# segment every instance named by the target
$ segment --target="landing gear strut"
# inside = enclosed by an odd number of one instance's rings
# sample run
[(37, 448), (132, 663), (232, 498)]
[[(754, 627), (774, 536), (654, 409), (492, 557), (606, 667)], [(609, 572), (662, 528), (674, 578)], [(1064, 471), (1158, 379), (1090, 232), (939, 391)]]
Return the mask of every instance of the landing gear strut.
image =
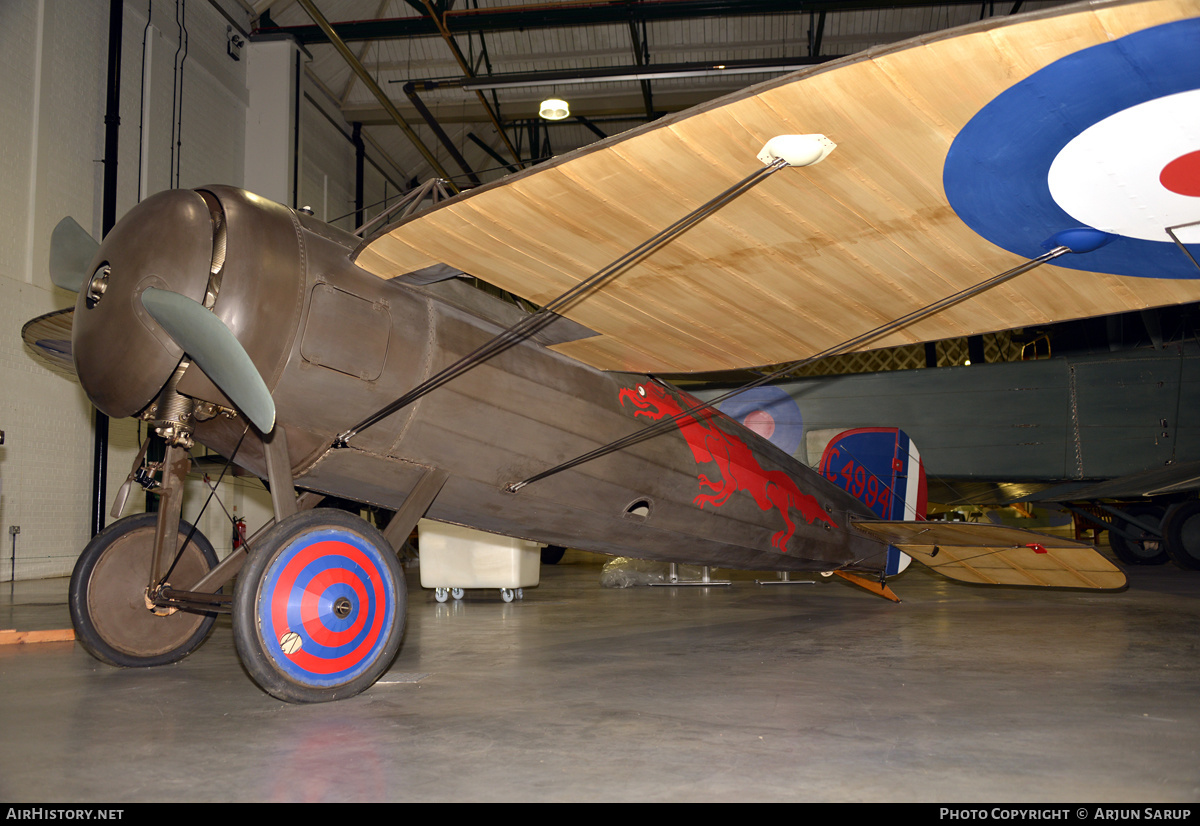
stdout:
[[(1163, 565), (1169, 558), (1161, 527), (1165, 510), (1162, 506), (1150, 504), (1136, 504), (1125, 508), (1123, 512), (1128, 518), (1121, 527), (1110, 528), (1109, 534), (1111, 549), (1123, 563), (1130, 565)], [(1151, 526), (1157, 530), (1150, 530)]]

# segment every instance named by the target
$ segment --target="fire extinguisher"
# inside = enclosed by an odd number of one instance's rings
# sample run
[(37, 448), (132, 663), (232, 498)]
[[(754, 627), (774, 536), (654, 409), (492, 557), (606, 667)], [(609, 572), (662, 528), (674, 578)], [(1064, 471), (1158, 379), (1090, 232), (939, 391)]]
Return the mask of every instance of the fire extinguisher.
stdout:
[(233, 535), (232, 546), (233, 550), (237, 550), (243, 545), (246, 540), (246, 527), (244, 517), (239, 517), (233, 520)]

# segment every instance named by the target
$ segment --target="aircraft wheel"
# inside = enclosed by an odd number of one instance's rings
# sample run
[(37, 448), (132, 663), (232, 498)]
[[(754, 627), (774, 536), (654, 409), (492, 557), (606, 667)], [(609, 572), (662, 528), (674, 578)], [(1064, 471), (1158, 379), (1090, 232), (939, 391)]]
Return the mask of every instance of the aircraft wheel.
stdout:
[(244, 667), (259, 686), (278, 699), (299, 703), (322, 702), (351, 697), (370, 687), (389, 668), (399, 649), (404, 629), (407, 594), (402, 568), (397, 557), (379, 531), (357, 516), (338, 510), (314, 509), (285, 518), (256, 543), (240, 576), (234, 595), (233, 624), (235, 644)]
[[(1169, 558), (1164, 537), (1144, 531), (1133, 525), (1129, 525), (1131, 529), (1138, 532), (1139, 538), (1135, 540), (1126, 537), (1113, 530), (1109, 531), (1110, 545), (1120, 561), (1129, 565), (1163, 565)], [(1161, 525), (1165, 509), (1160, 505), (1132, 505), (1124, 510), (1131, 515), (1144, 521), (1152, 521)]]
[[(197, 648), (205, 639), (215, 622), (215, 614), (176, 610), (156, 613), (147, 600), (147, 588), (153, 551), (157, 514), (149, 513), (122, 518), (106, 528), (88, 543), (75, 565), (69, 587), (69, 607), (77, 638), (86, 650), (101, 661), (120, 667), (150, 667), (176, 662)], [(218, 562), (214, 548), (204, 536), (183, 520), (179, 522), (180, 546), (190, 531), (192, 536), (170, 574), (169, 580), (184, 589), (201, 580)]]
[(1173, 561), (1182, 568), (1190, 570), (1200, 570), (1200, 501), (1189, 501), (1172, 510), (1164, 524), (1163, 534), (1167, 551)]
[(566, 547), (550, 545), (541, 549), (540, 553), (541, 563), (551, 565), (556, 564), (564, 558)]

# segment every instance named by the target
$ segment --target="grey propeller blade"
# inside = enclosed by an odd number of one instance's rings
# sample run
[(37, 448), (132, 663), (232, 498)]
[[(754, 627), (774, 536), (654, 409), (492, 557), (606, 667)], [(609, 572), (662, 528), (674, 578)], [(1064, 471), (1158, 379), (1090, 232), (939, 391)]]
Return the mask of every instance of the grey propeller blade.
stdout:
[(75, 292), (79, 292), (92, 274), (89, 270), (91, 262), (100, 244), (72, 218), (66, 217), (61, 220), (52, 231), (49, 267), (52, 282), (58, 287)]
[(272, 431), (275, 419), (274, 402), (260, 374), (240, 343), (224, 323), (200, 304), (175, 292), (149, 287), (140, 296), (146, 310), (255, 426), (262, 434)]

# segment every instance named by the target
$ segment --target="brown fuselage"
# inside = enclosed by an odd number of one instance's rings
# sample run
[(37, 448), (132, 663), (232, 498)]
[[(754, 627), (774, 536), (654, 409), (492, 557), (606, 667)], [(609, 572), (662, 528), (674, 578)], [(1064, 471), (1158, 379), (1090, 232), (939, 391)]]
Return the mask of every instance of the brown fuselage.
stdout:
[[(854, 498), (740, 425), (722, 416), (692, 417), (658, 436), (509, 492), (506, 487), (644, 427), (692, 403), (687, 396), (646, 376), (601, 372), (558, 354), (536, 338), (524, 340), (356, 435), (347, 447), (333, 447), (338, 435), (519, 320), (525, 311), (455, 280), (422, 287), (377, 278), (356, 266), (352, 257), (362, 241), (306, 215), (233, 188), (209, 187), (197, 192), (164, 193), (164, 204), (190, 217), (173, 235), (167, 218), (153, 218), (164, 249), (183, 248), (195, 273), (174, 273), (171, 288), (203, 295), (205, 278), (216, 297), (211, 310), (230, 328), (256, 365), (276, 401), (276, 426), (286, 431), (290, 463), (297, 487), (395, 510), (429, 468), (449, 474), (426, 516), (491, 532), (604, 553), (757, 570), (881, 570), (887, 547), (851, 528), (851, 519), (869, 514)], [(125, 300), (136, 303), (137, 291), (126, 287), (86, 311), (85, 342), (125, 339), (100, 361), (107, 371), (100, 388), (80, 377), (99, 408), (113, 415), (131, 415), (147, 403), (147, 387), (160, 386), (180, 357), (145, 323), (131, 324)], [(235, 462), (260, 476), (267, 476), (261, 436), (241, 418), (218, 417), (195, 423), (195, 439), (228, 457), (242, 439)], [(199, 272), (198, 215), (206, 207), (220, 213), (222, 260)], [(229, 401), (194, 365), (178, 383), (181, 394), (227, 406)], [(131, 391), (109, 388), (112, 375), (138, 371)], [(107, 311), (128, 330), (113, 330), (99, 311)], [(114, 264), (112, 278), (133, 278)], [(139, 352), (153, 346), (153, 362)]]

